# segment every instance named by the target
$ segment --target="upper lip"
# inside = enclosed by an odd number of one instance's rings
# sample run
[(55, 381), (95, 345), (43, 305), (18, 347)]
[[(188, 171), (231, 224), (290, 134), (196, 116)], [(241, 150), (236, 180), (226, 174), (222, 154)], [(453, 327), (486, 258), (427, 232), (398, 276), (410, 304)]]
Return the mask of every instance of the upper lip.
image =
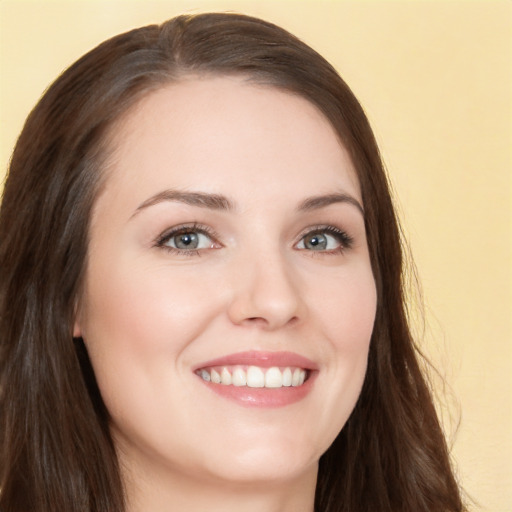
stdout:
[(272, 367), (297, 367), (309, 370), (317, 370), (319, 366), (309, 359), (293, 352), (283, 351), (276, 352), (268, 351), (259, 351), (253, 350), (251, 351), (240, 352), (227, 355), (202, 363), (195, 368), (195, 370), (203, 368), (218, 366), (233, 366), (238, 365), (257, 366), (265, 368)]

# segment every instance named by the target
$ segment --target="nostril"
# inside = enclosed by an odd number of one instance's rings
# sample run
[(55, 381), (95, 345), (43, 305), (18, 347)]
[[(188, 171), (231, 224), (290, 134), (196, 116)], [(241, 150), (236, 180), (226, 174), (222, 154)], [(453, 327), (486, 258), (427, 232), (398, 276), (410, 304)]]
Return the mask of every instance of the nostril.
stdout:
[(255, 324), (267, 324), (269, 323), (268, 320), (262, 317), (250, 317), (246, 319), (247, 324), (248, 323)]
[(265, 328), (274, 328), (275, 326), (294, 325), (299, 321), (299, 317), (294, 316), (287, 320), (274, 322), (273, 323), (272, 318), (258, 317), (249, 317), (242, 321), (242, 325), (244, 323), (247, 325), (259, 326)]

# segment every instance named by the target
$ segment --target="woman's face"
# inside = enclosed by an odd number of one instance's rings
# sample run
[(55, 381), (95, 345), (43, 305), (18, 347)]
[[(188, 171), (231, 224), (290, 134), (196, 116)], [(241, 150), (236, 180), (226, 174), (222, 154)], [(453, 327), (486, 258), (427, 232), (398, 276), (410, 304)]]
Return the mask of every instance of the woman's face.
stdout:
[(376, 292), (369, 259), (359, 186), (352, 163), (327, 120), (305, 98), (228, 77), (184, 80), (147, 95), (116, 128), (106, 183), (93, 210), (87, 274), (75, 325), (75, 335), (84, 339), (104, 402), (111, 416), (111, 430), (125, 467), (146, 475), (180, 475), (206, 480), (247, 482), (290, 479), (315, 474), (318, 460), (340, 431), (354, 407), (364, 379), (376, 305)]

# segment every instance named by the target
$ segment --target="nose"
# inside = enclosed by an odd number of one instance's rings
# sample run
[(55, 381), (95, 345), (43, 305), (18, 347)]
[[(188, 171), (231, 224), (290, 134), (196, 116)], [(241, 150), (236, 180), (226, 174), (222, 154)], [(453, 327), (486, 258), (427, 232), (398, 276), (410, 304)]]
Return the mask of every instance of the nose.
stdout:
[(304, 305), (301, 297), (298, 277), (294, 273), (290, 265), (286, 262), (285, 258), (276, 255), (272, 257), (255, 258), (251, 261), (246, 261), (235, 274), (233, 286), (233, 294), (228, 309), (228, 316), (235, 325), (256, 326), (264, 330), (275, 330), (299, 322), (304, 314)]

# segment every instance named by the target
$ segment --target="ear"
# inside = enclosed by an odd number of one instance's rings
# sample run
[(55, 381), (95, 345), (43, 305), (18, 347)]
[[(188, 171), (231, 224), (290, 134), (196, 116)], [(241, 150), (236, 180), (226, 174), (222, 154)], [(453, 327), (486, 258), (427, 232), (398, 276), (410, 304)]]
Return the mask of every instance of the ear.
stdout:
[(81, 328), (77, 319), (76, 318), (74, 323), (73, 330), (73, 338), (80, 338), (82, 337), (82, 333)]
[(73, 338), (79, 338), (83, 337), (83, 334), (81, 326), (81, 309), (79, 304), (77, 300), (75, 303), (74, 312), (73, 336)]

